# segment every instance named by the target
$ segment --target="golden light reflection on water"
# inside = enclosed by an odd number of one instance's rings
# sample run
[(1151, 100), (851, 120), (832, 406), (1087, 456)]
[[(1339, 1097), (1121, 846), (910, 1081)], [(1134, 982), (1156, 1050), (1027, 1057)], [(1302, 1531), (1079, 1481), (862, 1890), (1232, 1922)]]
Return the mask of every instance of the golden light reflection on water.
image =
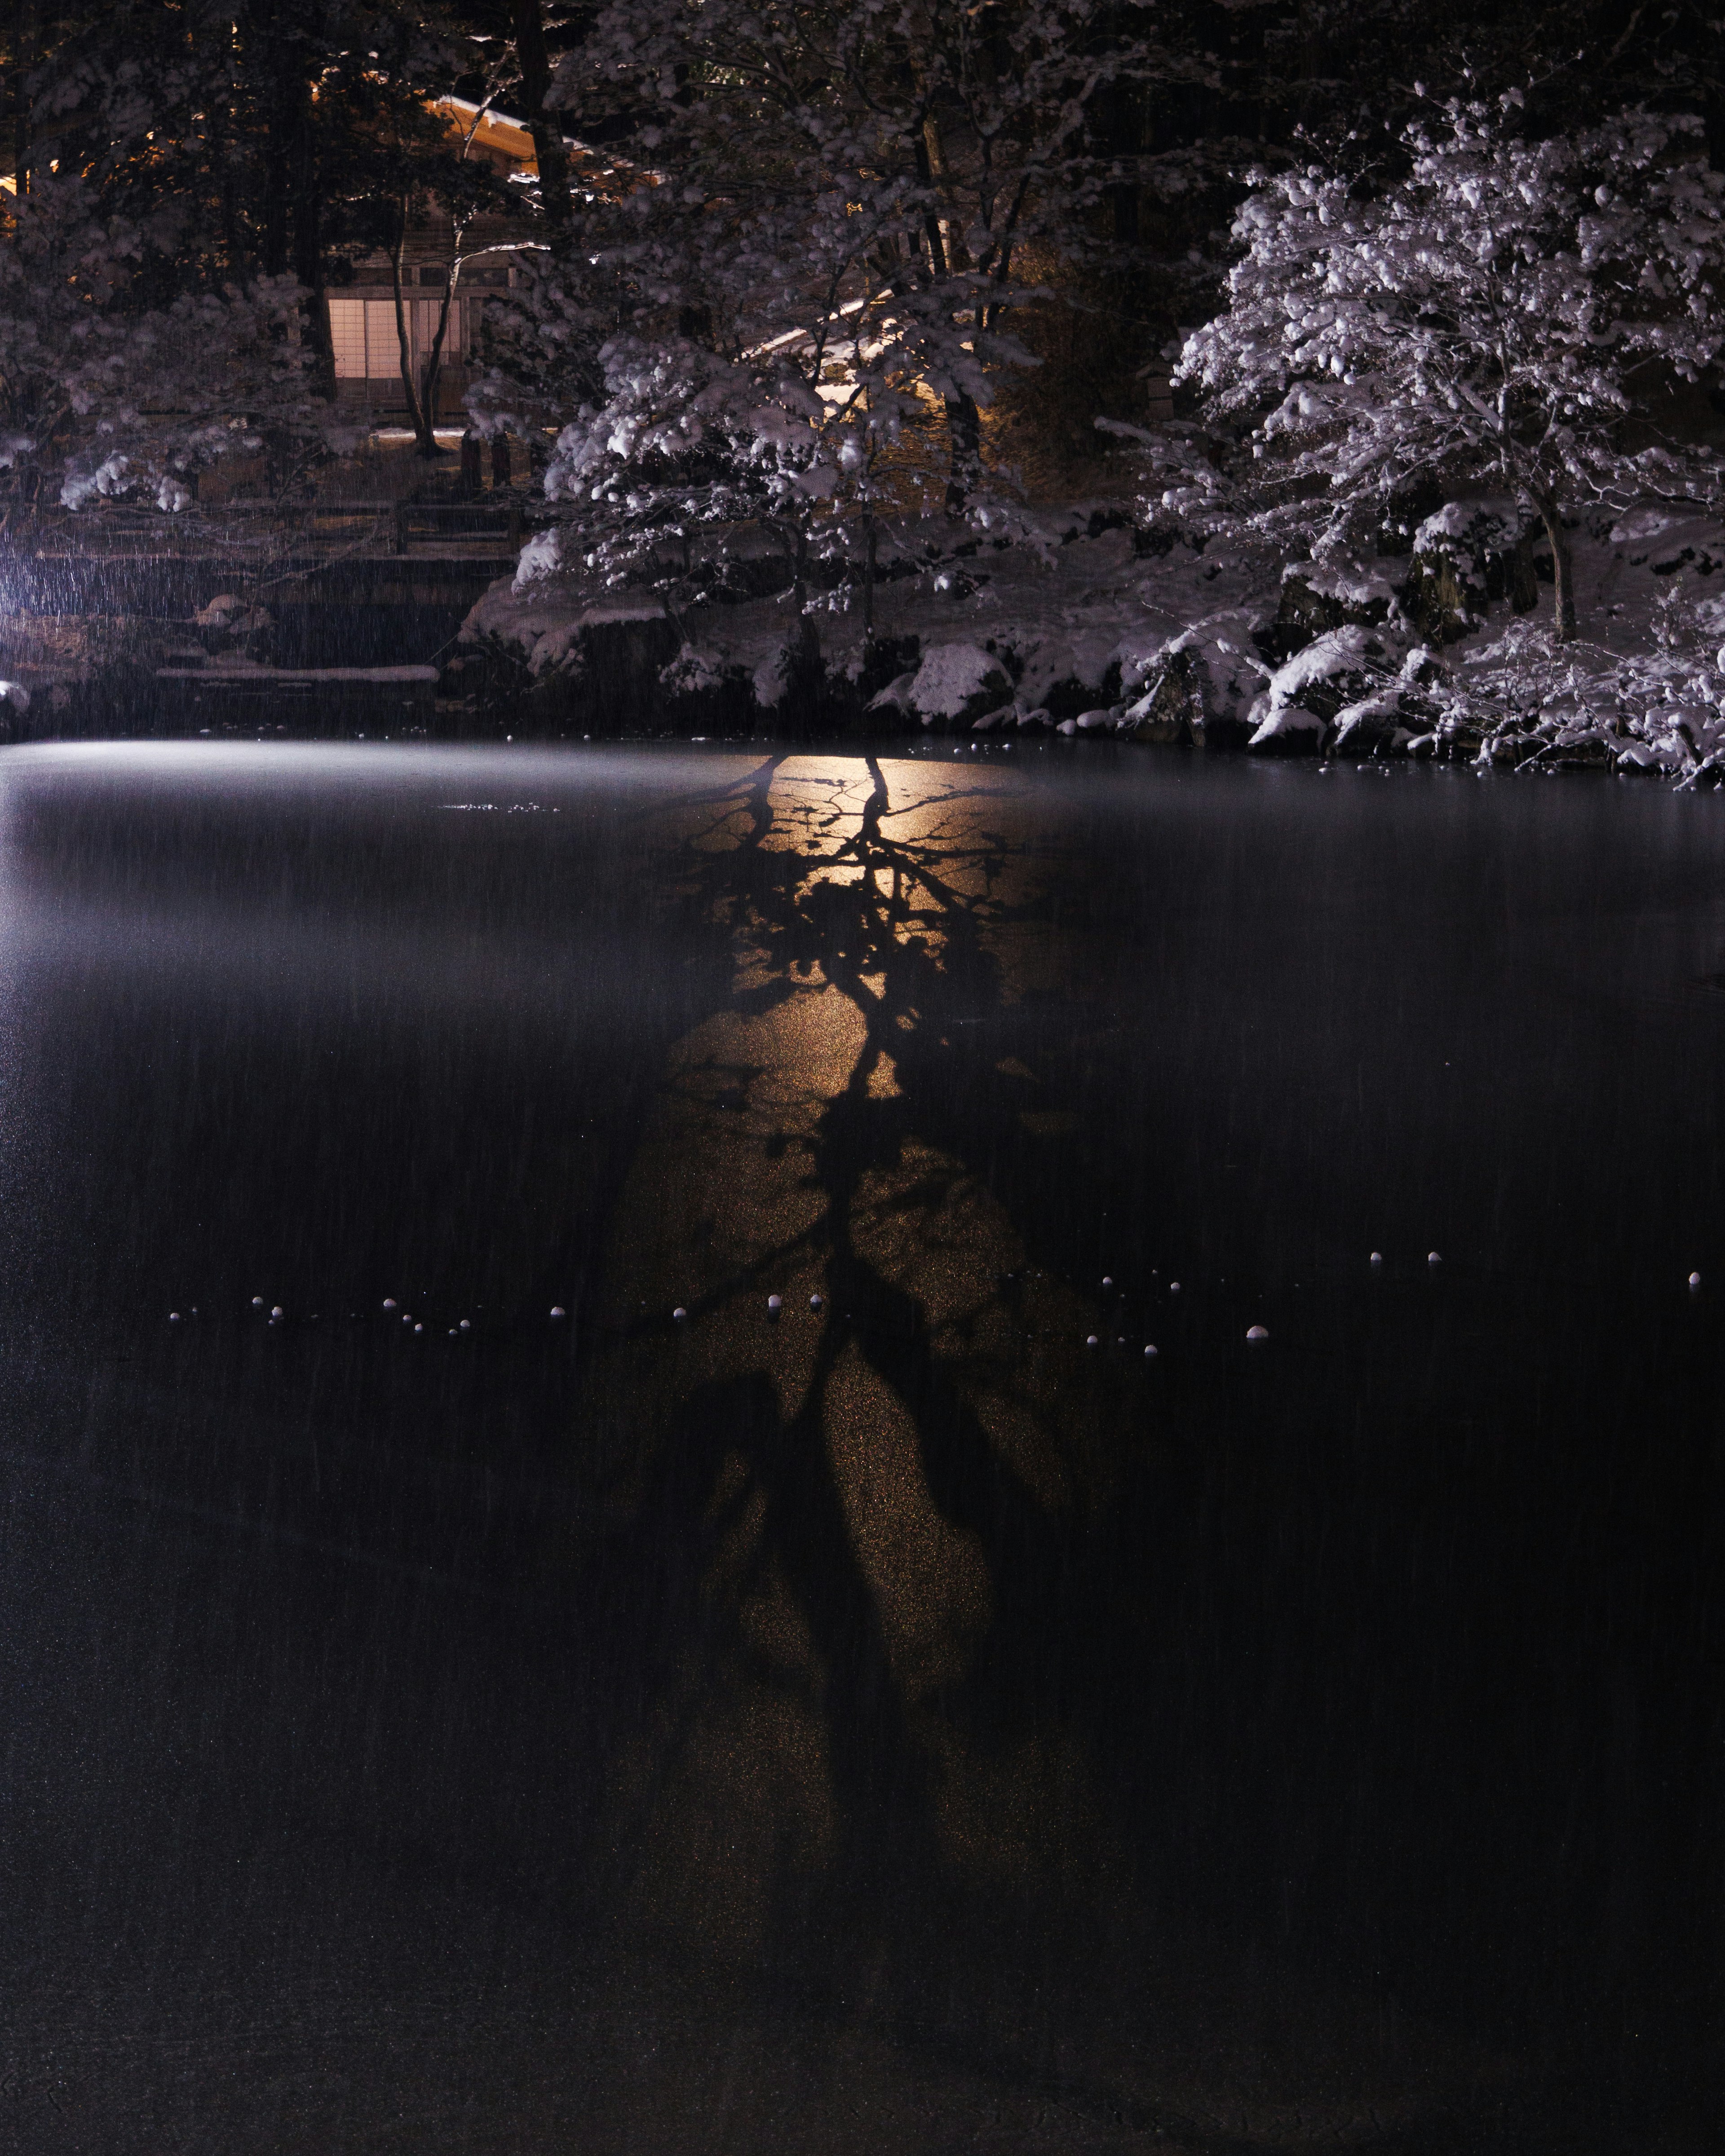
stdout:
[[(829, 1864), (851, 1815), (875, 1803), (884, 1783), (922, 1791), (912, 1824), (954, 1870), (982, 1875), (1065, 1859), (1084, 1807), (1078, 1755), (1050, 1763), (1050, 1732), (977, 1748), (957, 1707), (996, 1625), (1001, 1570), (1035, 1519), (1052, 1523), (1103, 1500), (1108, 1470), (1068, 1379), (1091, 1318), (1080, 1298), (1028, 1264), (1020, 1233), (971, 1163), (949, 1098), (952, 1033), (1072, 968), (1041, 902), (1047, 863), (1021, 829), (1023, 788), (1004, 771), (801, 757), (735, 765), (677, 817), (685, 890), (728, 931), (735, 960), (731, 1000), (678, 1043), (627, 1184), (608, 1259), (601, 1355), (588, 1398), (587, 1428), (609, 1435), (622, 1486), (646, 1507), (669, 1447), (681, 1504), (698, 1509), (709, 1535), (704, 1584), (712, 1625), (630, 1763), (617, 1799), (639, 1861), (631, 1887), (643, 1907), (704, 1910), (703, 1928), (742, 1943), (768, 1927), (786, 1876)], [(1034, 1099), (1038, 1074), (1009, 1057), (1005, 1075)]]
[[(1082, 864), (1049, 844), (1049, 811), (1003, 770), (803, 757), (737, 761), (673, 819), (670, 877), (692, 916), (727, 939), (731, 993), (675, 1045), (619, 1209), (581, 1430), (640, 1566), (663, 1560), (667, 1644), (637, 1735), (611, 1759), (609, 1900), (629, 1929), (655, 1934), (680, 1962), (806, 1984), (852, 2026), (968, 2027), (993, 2069), (1031, 2055), (1049, 2019), (1092, 2082), (1208, 2115), (1216, 2091), (1275, 2090), (1271, 2138), (1305, 2136), (1309, 2118), (1399, 2118), (1438, 2075), (1474, 2087), (1490, 2062), (1429, 2032), (1386, 2055), (1373, 1999), (1239, 1961), (1163, 1915), (1139, 1822), (1125, 1817), (1102, 1719), (1135, 1712), (1116, 1595), (1161, 1591), (1096, 1559), (1091, 1536), (1132, 1474), (1130, 1514), (1142, 1517), (1145, 1483), (1180, 1472), (1142, 1366), (1086, 1351), (1101, 1312), (1039, 1260), (1037, 1208), (1077, 1173), (1087, 1104), (1070, 1075), (1110, 1024), (1109, 940), (1061, 927), (1086, 907)], [(1326, 2095), (1337, 2064), (1359, 2101)]]

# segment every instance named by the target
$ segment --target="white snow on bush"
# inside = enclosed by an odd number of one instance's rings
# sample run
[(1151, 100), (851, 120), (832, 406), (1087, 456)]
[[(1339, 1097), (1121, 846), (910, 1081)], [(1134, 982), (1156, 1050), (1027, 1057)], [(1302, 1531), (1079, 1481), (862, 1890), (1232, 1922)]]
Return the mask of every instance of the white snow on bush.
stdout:
[(1368, 649), (1382, 649), (1372, 630), (1357, 624), (1348, 624), (1322, 634), (1273, 673), (1264, 693), (1255, 701), (1248, 717), (1256, 724), (1249, 747), (1258, 747), (1279, 736), (1323, 730), (1330, 721), (1299, 701), (1313, 687), (1342, 675), (1373, 670)]
[(1461, 542), (1490, 533), (1494, 526), (1509, 538), (1519, 534), (1528, 519), (1514, 499), (1506, 495), (1486, 495), (1453, 501), (1425, 519), (1414, 534), (1414, 548), (1416, 552), (1440, 551), (1444, 542)]
[(1652, 539), (1671, 528), (1678, 520), (1672, 511), (1662, 506), (1643, 505), (1628, 512), (1617, 521), (1609, 535), (1612, 544), (1623, 544)]
[(782, 648), (771, 654), (756, 668), (752, 677), (752, 685), (757, 706), (763, 711), (775, 710), (783, 701), (788, 684), (788, 650)]
[(905, 713), (913, 709), (911, 692), (917, 676), (917, 670), (914, 669), (901, 673), (871, 698), (867, 708), (871, 711), (895, 709)]
[(513, 579), (513, 588), (518, 593), (526, 592), (532, 584), (555, 573), (562, 565), (561, 534), (554, 529), (535, 533), (522, 547)]
[(997, 657), (970, 644), (937, 644), (927, 653), (911, 684), (908, 695), (909, 704), (926, 718), (958, 716), (972, 698), (997, 683), (1003, 670)]
[[(1054, 725), (1078, 739), (1129, 731), (1154, 716), (1183, 719), (1196, 731), (1240, 721), (1256, 747), (1334, 727), (1334, 739), (1512, 764), (1556, 757), (1668, 773), (1686, 783), (1725, 769), (1719, 702), (1725, 697), (1725, 531), (1716, 516), (1668, 505), (1575, 526), (1571, 535), (1582, 638), (1553, 648), (1548, 600), (1525, 617), (1481, 595), (1479, 623), (1463, 638), (1433, 651), (1393, 602), (1405, 558), (1295, 565), (1312, 591), (1353, 605), (1390, 598), (1384, 622), (1326, 630), (1278, 667), (1262, 658), (1258, 642), (1277, 619), (1283, 565), (1264, 552), (1210, 542), (1137, 557), (1117, 533), (994, 547), (951, 562), (952, 527), (934, 521), (881, 527), (880, 558), (922, 567), (880, 583), (875, 595), (877, 636), (907, 642), (913, 661), (872, 699), (871, 709), (944, 724)], [(657, 596), (566, 567), (530, 581), (499, 580), (468, 617), (464, 639), (495, 639), (540, 679), (578, 662), (583, 629), (605, 622), (663, 618)], [(669, 694), (737, 685), (765, 712), (781, 701), (783, 655), (796, 625), (793, 599), (781, 594), (694, 606), (678, 616), (685, 644), (661, 678)], [(814, 594), (809, 613), (829, 683), (858, 678), (864, 651), (856, 594)], [(1427, 531), (1479, 535), (1484, 498), (1474, 495), (1427, 523)], [(749, 532), (718, 536), (714, 543), (748, 559)]]
[(1408, 730), (1398, 726), (1406, 692), (1417, 686), (1425, 670), (1433, 664), (1433, 654), (1421, 643), (1408, 652), (1396, 676), (1380, 688), (1369, 691), (1365, 696), (1342, 707), (1335, 716), (1335, 745), (1339, 747), (1360, 730), (1376, 731), (1384, 727), (1410, 738)]
[[(1350, 563), (1321, 565), (1309, 562), (1289, 563), (1282, 572), (1283, 583), (1298, 578), (1314, 594), (1354, 607), (1394, 603), (1396, 586), (1381, 564), (1368, 568)], [(1433, 517), (1422, 526), (1414, 543), (1419, 544), (1438, 518)]]

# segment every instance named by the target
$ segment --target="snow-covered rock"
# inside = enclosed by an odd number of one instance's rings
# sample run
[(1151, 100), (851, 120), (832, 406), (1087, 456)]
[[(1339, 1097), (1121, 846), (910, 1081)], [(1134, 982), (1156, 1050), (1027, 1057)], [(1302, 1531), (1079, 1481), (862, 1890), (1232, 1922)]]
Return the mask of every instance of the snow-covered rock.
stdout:
[(1531, 613), (1538, 604), (1539, 588), (1534, 564), (1535, 520), (1507, 497), (1480, 497), (1450, 502), (1421, 523), (1414, 536), (1412, 561), (1401, 596), (1404, 610), (1425, 638), (1437, 643), (1455, 642), (1476, 627), (1487, 606), (1507, 599), (1517, 613)]
[(865, 708), (870, 713), (896, 712), (903, 716), (913, 711), (914, 705), (911, 692), (917, 677), (918, 669), (913, 668), (899, 674), (870, 698)]
[(1247, 746), (1255, 751), (1315, 752), (1339, 712), (1362, 702), (1383, 679), (1385, 645), (1372, 629), (1362, 624), (1349, 624), (1325, 632), (1277, 669), (1247, 715), (1254, 728)]
[[(939, 567), (952, 530), (936, 518), (881, 528), (880, 554), (901, 567), (875, 589), (875, 638), (865, 644), (855, 589), (813, 593), (800, 618), (791, 592), (688, 604), (672, 619), (655, 593), (560, 570), (521, 589), (501, 579), (470, 614), (464, 634), (516, 698), (571, 723), (742, 734), (815, 727), (886, 732), (927, 725), (983, 738), (1052, 726), (1078, 743), (1103, 737), (1290, 755), (1348, 743), (1356, 750), (1498, 762), (1604, 762), (1690, 779), (1725, 770), (1725, 673), (1715, 659), (1725, 632), (1725, 542), (1717, 517), (1666, 506), (1590, 521), (1571, 535), (1584, 640), (1554, 654), (1545, 609), (1518, 615), (1512, 583), (1492, 598), (1494, 555), (1507, 574), (1534, 527), (1507, 505), (1481, 497), (1451, 503), (1420, 529), (1421, 574), (1444, 562), (1468, 615), (1451, 642), (1423, 635), (1395, 600), (1404, 562), (1386, 557), (1353, 567), (1304, 563), (1286, 578), (1260, 552), (1173, 541), (1140, 553), (1119, 528), (965, 552), (966, 589), (940, 588)], [(1309, 606), (1373, 617), (1338, 622), (1286, 649)], [(809, 668), (788, 696), (791, 666)]]
[[(625, 722), (647, 716), (660, 692), (660, 674), (677, 661), (681, 641), (661, 602), (649, 594), (605, 590), (578, 576), (546, 574), (524, 582), (517, 576), (496, 580), (464, 620), (459, 642), (490, 664), (505, 693), (545, 716), (583, 711), (606, 723)], [(701, 658), (685, 653), (695, 671)], [(754, 654), (751, 673), (766, 654)]]
[(943, 643), (929, 647), (903, 696), (905, 706), (916, 714), (926, 726), (943, 719), (967, 727), (986, 711), (999, 707), (1011, 696), (1011, 676), (997, 656), (972, 644)]
[(1395, 590), (1389, 576), (1380, 568), (1337, 568), (1306, 563), (1291, 565), (1283, 572), (1276, 621), (1279, 639), (1301, 643), (1329, 629), (1351, 624), (1379, 626), (1387, 621), (1395, 603)]
[(1202, 746), (1211, 711), (1207, 692), (1209, 672), (1201, 651), (1183, 637), (1161, 654), (1147, 686), (1127, 707), (1122, 716), (1121, 731), (1137, 741)]

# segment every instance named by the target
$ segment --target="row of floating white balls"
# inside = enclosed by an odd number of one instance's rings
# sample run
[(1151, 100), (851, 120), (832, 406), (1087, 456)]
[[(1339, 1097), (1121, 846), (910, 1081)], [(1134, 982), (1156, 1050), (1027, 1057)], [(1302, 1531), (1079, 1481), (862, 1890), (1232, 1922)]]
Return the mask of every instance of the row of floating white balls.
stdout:
[[(1255, 1323), (1247, 1328), (1245, 1339), (1253, 1344), (1268, 1341), (1268, 1328)], [(766, 1298), (768, 1314), (778, 1316), (783, 1309), (783, 1297), (773, 1292)], [(1691, 1271), (1686, 1282), (1691, 1291), (1699, 1291), (1703, 1281), (1700, 1271)], [(270, 1306), (269, 1316), (271, 1323), (282, 1322), (286, 1315), (282, 1306)], [(553, 1305), (548, 1313), (551, 1322), (560, 1322), (567, 1317), (564, 1306)], [(415, 1334), (424, 1334), (424, 1322), (413, 1320), (410, 1313), (403, 1313), (403, 1322), (413, 1325)], [(463, 1318), (457, 1327), (449, 1328), (450, 1337), (471, 1331), (470, 1321)], [(674, 1322), (685, 1322), (690, 1313), (685, 1306), (677, 1305), (671, 1312)], [(818, 1313), (824, 1306), (824, 1297), (816, 1292), (809, 1296), (809, 1308)], [(1384, 1262), (1382, 1252), (1372, 1251), (1368, 1261), (1373, 1269), (1381, 1269)], [(1428, 1253), (1428, 1265), (1435, 1270), (1442, 1264), (1441, 1254), (1435, 1250)], [(393, 1313), (399, 1308), (398, 1300), (385, 1297), (382, 1307)], [(1096, 1348), (1101, 1344), (1101, 1336), (1092, 1333), (1086, 1337), (1086, 1348)], [(1147, 1344), (1143, 1350), (1146, 1359), (1157, 1358), (1159, 1351), (1154, 1344)], [(259, 1311), (266, 1307), (263, 1296), (252, 1297), (252, 1307)], [(1170, 1282), (1169, 1293), (1176, 1296), (1183, 1291), (1180, 1281)], [(1101, 1285), (1106, 1291), (1114, 1286), (1112, 1276), (1104, 1276)], [(181, 1313), (177, 1311), (169, 1313), (169, 1322), (181, 1322)]]

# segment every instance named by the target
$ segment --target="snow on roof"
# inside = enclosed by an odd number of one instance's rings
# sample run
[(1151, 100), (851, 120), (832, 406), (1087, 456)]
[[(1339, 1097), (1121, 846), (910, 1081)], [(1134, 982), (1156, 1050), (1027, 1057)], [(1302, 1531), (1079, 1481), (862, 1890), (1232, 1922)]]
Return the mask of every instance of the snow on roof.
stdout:
[[(491, 129), (515, 133), (522, 137), (526, 146), (520, 153), (529, 163), (534, 161), (531, 131), (529, 121), (500, 111), (496, 108), (451, 95), (445, 95), (435, 100), (436, 106), (466, 116), (469, 124), (477, 116), (480, 140)], [(588, 146), (578, 139), (565, 134), (562, 138), (566, 147), (589, 155)]]

